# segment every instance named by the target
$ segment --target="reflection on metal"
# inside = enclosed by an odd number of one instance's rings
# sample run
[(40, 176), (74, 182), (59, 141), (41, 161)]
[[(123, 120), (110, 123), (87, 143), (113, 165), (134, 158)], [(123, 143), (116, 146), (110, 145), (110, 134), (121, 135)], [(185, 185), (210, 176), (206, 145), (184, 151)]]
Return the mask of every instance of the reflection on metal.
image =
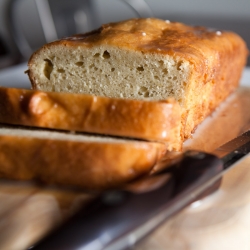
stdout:
[(83, 10), (77, 10), (74, 15), (74, 19), (76, 27), (76, 33), (80, 33), (85, 31), (88, 30), (88, 18), (86, 14)]
[(123, 2), (127, 3), (137, 14), (140, 17), (152, 17), (153, 15), (152, 11), (148, 5), (144, 0), (123, 0)]
[[(23, 59), (27, 60), (31, 56), (32, 52), (44, 44), (72, 34), (86, 32), (96, 27), (98, 16), (95, 12), (94, 7), (94, 2), (91, 0), (73, 0), (75, 1), (67, 0), (60, 1), (52, 0), (9, 0), (7, 22), (10, 27), (9, 29), (12, 36)], [(28, 20), (28, 24), (33, 23), (39, 26), (38, 30), (37, 27), (31, 27), (35, 32), (35, 33), (40, 35), (39, 40), (36, 35), (28, 36), (25, 33), (26, 29), (31, 34), (30, 28), (22, 25), (22, 19)], [(38, 16), (27, 15), (23, 12), (23, 8), (25, 5), (29, 8), (24, 10), (28, 12), (32, 11), (33, 15), (37, 11)], [(35, 17), (35, 21), (31, 19)], [(41, 31), (40, 29), (41, 24)]]
[(36, 5), (41, 23), (46, 41), (47, 43), (54, 40), (58, 39), (57, 33), (53, 19), (48, 0), (42, 0), (44, 1), (39, 0), (35, 0)]
[(8, 15), (9, 19), (8, 20), (11, 34), (17, 46), (22, 57), (25, 58), (32, 53), (32, 50), (24, 34), (20, 28), (19, 21), (17, 17), (18, 16), (17, 14), (19, 10), (19, 4), (23, 1), (15, 0), (10, 0), (9, 4)]

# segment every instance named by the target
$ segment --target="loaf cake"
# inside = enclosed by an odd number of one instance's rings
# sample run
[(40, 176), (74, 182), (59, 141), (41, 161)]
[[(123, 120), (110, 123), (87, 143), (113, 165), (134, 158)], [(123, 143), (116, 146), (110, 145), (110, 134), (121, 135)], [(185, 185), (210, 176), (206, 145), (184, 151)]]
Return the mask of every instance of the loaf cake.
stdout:
[(0, 126), (0, 177), (21, 180), (38, 180), (47, 184), (57, 184), (67, 186), (73, 186), (90, 189), (97, 189), (110, 188), (122, 184), (150, 171), (159, 158), (165, 153), (165, 145), (160, 143), (131, 140), (115, 139), (107, 137), (91, 136), (44, 130)]
[(152, 18), (145, 19), (133, 19), (104, 25), (99, 29), (89, 33), (72, 36), (45, 45), (31, 56), (28, 65), (28, 75), (34, 89), (46, 91), (80, 93), (117, 98), (134, 99), (154, 101), (166, 100), (171, 97), (178, 101), (182, 108), (182, 124), (185, 138), (188, 138), (199, 123), (207, 116), (238, 86), (242, 70), (246, 62), (248, 52), (245, 42), (236, 34), (232, 32), (213, 30), (202, 27), (194, 27), (175, 22), (171, 22)]
[[(171, 151), (180, 150), (184, 138), (189, 138), (196, 127), (207, 116), (231, 93), (237, 88), (248, 53), (245, 43), (236, 33), (212, 30), (201, 27), (193, 27), (182, 24), (151, 18), (145, 19), (133, 19), (117, 23), (106, 24), (99, 29), (86, 34), (81, 34), (59, 40), (45, 45), (30, 57), (27, 72), (34, 91), (0, 88), (0, 123), (27, 126), (34, 128), (0, 128), (0, 160), (1, 164), (0, 177), (25, 180), (40, 180), (46, 183), (77, 186), (90, 189), (106, 188), (122, 184), (150, 171), (166, 150)], [(70, 133), (70, 131), (103, 134), (98, 136)], [(47, 129), (60, 129), (68, 132), (50, 131)], [(105, 137), (104, 135), (117, 136), (126, 138)], [(43, 127), (46, 131), (41, 131), (38, 127)], [(132, 137), (143, 140), (128, 139)]]
[(168, 151), (176, 150), (178, 151), (182, 148), (181, 115), (181, 109), (178, 103), (174, 100), (169, 99), (165, 101), (154, 102), (138, 100), (133, 100), (110, 98), (79, 94), (48, 92), (9, 88), (0, 87), (0, 123), (21, 125), (66, 130), (87, 132), (88, 133), (103, 134), (122, 137), (126, 137), (154, 141), (159, 141), (164, 143)]

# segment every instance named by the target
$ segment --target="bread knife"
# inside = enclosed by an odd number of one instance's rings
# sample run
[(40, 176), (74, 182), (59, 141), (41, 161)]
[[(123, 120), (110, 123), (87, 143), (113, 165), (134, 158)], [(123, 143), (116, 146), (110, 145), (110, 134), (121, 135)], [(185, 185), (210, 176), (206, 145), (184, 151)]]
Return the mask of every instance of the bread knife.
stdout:
[(31, 248), (37, 250), (43, 249), (64, 250), (98, 250), (102, 249), (109, 250), (115, 250), (132, 248), (135, 244), (149, 234), (161, 224), (182, 209), (196, 200), (223, 177), (225, 173), (236, 165), (235, 163), (245, 157), (250, 151), (250, 130), (240, 136), (225, 144), (217, 149), (211, 154), (195, 151), (189, 151), (183, 154), (182, 158), (178, 163), (163, 170), (154, 176), (161, 180), (159, 185), (142, 192), (124, 190), (124, 189), (111, 190), (103, 193), (86, 207), (79, 211), (69, 220)]

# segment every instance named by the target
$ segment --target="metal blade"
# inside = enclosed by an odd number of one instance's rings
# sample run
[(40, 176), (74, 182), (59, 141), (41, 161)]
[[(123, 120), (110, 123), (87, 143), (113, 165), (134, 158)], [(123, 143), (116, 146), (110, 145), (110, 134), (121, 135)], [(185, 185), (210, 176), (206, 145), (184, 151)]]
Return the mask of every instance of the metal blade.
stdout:
[(250, 130), (246, 132), (230, 141), (216, 149), (212, 154), (216, 155), (218, 157), (223, 161), (224, 169), (223, 174), (225, 173), (227, 169), (233, 165), (236, 161), (238, 161), (250, 152)]

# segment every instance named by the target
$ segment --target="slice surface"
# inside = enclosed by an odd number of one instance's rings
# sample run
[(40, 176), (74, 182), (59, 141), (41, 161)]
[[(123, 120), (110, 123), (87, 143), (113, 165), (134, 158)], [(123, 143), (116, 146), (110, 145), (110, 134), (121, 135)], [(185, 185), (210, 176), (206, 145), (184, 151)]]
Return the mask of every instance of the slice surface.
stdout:
[(104, 137), (86, 136), (80, 134), (76, 135), (68, 133), (58, 132), (33, 130), (21, 128), (12, 128), (0, 127), (0, 177), (19, 180), (38, 180), (48, 184), (58, 184), (68, 186), (77, 186), (82, 188), (93, 189), (109, 188), (122, 184), (150, 171), (159, 158), (163, 155), (166, 149), (164, 144), (159, 143), (117, 139)]

